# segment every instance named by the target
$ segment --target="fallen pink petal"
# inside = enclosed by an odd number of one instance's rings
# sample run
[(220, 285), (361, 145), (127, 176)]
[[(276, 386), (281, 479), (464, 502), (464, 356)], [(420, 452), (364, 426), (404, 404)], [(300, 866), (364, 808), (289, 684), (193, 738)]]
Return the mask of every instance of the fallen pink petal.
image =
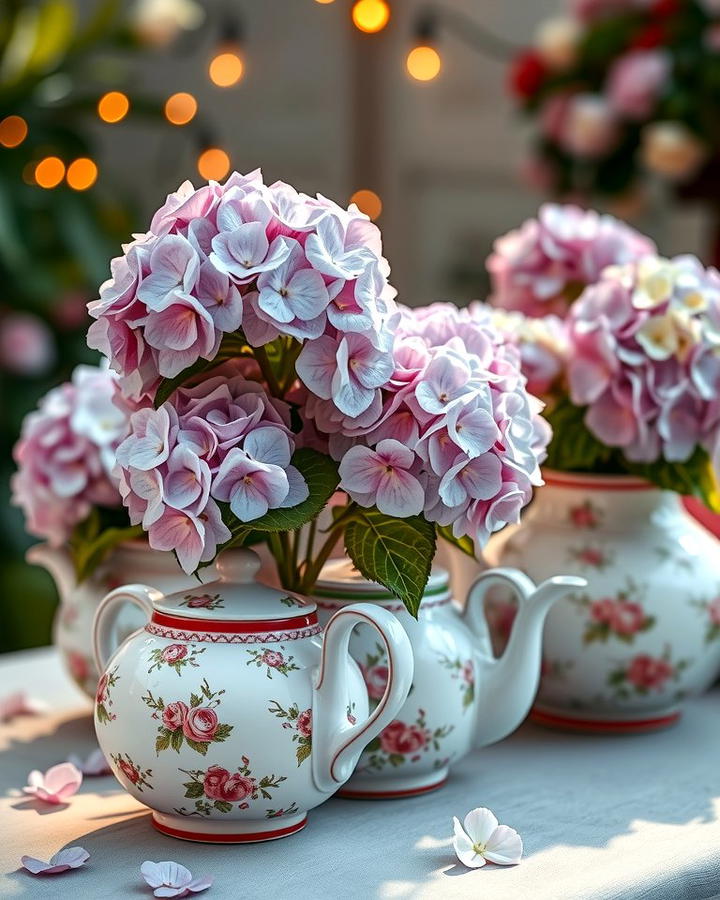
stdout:
[(193, 878), (192, 874), (185, 866), (173, 861), (156, 862), (146, 861), (141, 865), (141, 873), (147, 884), (154, 889), (154, 896), (164, 898), (184, 897), (191, 893), (199, 893), (210, 887), (214, 881), (210, 877)]
[(60, 873), (83, 866), (88, 860), (90, 855), (84, 848), (77, 846), (59, 851), (47, 862), (25, 855), (21, 857), (22, 866), (34, 875), (51, 875)]
[(31, 771), (28, 776), (28, 785), (23, 788), (23, 792), (49, 804), (60, 804), (76, 793), (82, 783), (83, 773), (72, 763), (66, 762), (53, 766), (44, 773), (37, 770)]
[(0, 722), (7, 722), (18, 716), (42, 714), (48, 710), (48, 706), (43, 702), (34, 698), (29, 697), (24, 691), (17, 691), (0, 698)]

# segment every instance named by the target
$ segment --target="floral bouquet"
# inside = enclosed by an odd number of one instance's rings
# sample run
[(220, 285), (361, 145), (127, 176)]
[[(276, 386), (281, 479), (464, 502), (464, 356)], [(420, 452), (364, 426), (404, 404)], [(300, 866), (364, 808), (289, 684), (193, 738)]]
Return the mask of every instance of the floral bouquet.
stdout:
[(282, 183), (266, 185), (257, 171), (195, 189), (187, 182), (154, 215), (149, 230), (127, 245), (89, 309), (94, 319), (87, 341), (109, 358), (124, 398), (137, 406), (117, 455), (120, 490), (132, 523), (142, 525), (154, 549), (173, 550), (187, 573), (207, 563), (226, 546), (265, 541), (274, 557), (284, 586), (308, 593), (340, 538), (361, 574), (388, 587), (415, 613), (430, 571), (438, 534), (471, 552), (506, 523), (515, 522), (540, 478), (538, 467), (550, 434), (538, 414), (541, 405), (526, 389), (518, 347), (501, 335), (487, 307), (461, 312), (449, 304), (412, 312), (396, 305), (378, 229), (353, 206), (345, 210), (323, 197), (311, 198)]
[(141, 529), (130, 526), (114, 473), (116, 449), (128, 432), (129, 410), (118, 394), (116, 376), (106, 367), (79, 365), (74, 371), (71, 380), (51, 390), (40, 402), (38, 409), (29, 413), (23, 423), (21, 436), (14, 448), (14, 458), (18, 467), (11, 480), (12, 502), (23, 509), (27, 532), (47, 540), (54, 547), (67, 545), (73, 557), (78, 582), (82, 581), (117, 543), (143, 534)]
[[(549, 403), (546, 414), (554, 435), (548, 450), (547, 466), (562, 471), (637, 474), (667, 489), (699, 497), (711, 510), (720, 510), (714, 466), (720, 429), (720, 274), (689, 255), (668, 260), (642, 249), (652, 245), (634, 232), (628, 242), (616, 241), (614, 262), (598, 216), (568, 207), (543, 207), (539, 220), (530, 220), (521, 231), (500, 238), (487, 264), (493, 283), (492, 301), (498, 305), (495, 322), (517, 344), (529, 385)], [(548, 293), (550, 308), (558, 308), (559, 299), (565, 305), (566, 319), (551, 315), (533, 319), (501, 308), (539, 310), (545, 302), (538, 287), (552, 281), (555, 294)], [(566, 286), (579, 270), (586, 285), (575, 301), (566, 304)], [(547, 224), (562, 214), (565, 218), (553, 229), (566, 237), (561, 254)], [(586, 261), (603, 257), (612, 264), (599, 271)], [(582, 220), (593, 226), (579, 227)], [(523, 242), (522, 233), (533, 237)]]
[(544, 21), (537, 31), (535, 46), (514, 59), (510, 74), (510, 88), (522, 109), (537, 118), (537, 176), (558, 195), (621, 194), (631, 189), (645, 171), (678, 185), (695, 178), (704, 166), (717, 168), (720, 137), (714, 120), (720, 93), (720, 5), (714, 0), (573, 0), (568, 16)]

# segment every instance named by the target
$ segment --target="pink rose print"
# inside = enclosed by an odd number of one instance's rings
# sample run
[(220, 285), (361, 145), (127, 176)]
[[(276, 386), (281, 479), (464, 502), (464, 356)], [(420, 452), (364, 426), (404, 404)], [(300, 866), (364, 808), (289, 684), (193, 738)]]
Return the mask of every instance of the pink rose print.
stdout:
[(632, 635), (642, 629), (646, 619), (644, 611), (640, 603), (620, 601), (615, 605), (610, 622), (611, 626), (617, 634), (626, 635)]
[(162, 660), (168, 663), (173, 663), (185, 658), (188, 652), (187, 648), (181, 644), (172, 644), (162, 650)]
[(229, 802), (236, 802), (241, 801), (251, 796), (256, 791), (256, 784), (254, 779), (243, 775), (238, 772), (231, 775), (224, 781), (220, 787), (221, 798)]
[(140, 772), (133, 764), (121, 758), (118, 762), (118, 766), (129, 781), (134, 784), (137, 784), (140, 778)]
[(369, 697), (376, 701), (381, 699), (387, 686), (389, 671), (387, 665), (379, 664), (368, 669), (363, 668), (363, 674)]
[(116, 719), (116, 715), (112, 710), (113, 702), (110, 695), (112, 690), (120, 678), (117, 674), (117, 666), (110, 671), (102, 675), (97, 684), (95, 698), (95, 713), (97, 724), (106, 724)]
[(572, 524), (579, 528), (594, 529), (599, 523), (598, 516), (589, 501), (586, 501), (581, 505), (571, 508), (569, 514)]
[(189, 710), (183, 724), (183, 732), (186, 738), (198, 742), (209, 742), (213, 740), (219, 724), (218, 717), (214, 710), (207, 707), (196, 707)]
[(189, 710), (188, 705), (181, 701), (177, 701), (169, 704), (164, 708), (161, 718), (164, 726), (170, 730), (174, 731), (182, 727), (185, 723)]
[(251, 772), (249, 757), (241, 756), (242, 764), (232, 773), (227, 769), (218, 765), (212, 765), (206, 770), (179, 770), (191, 778), (183, 784), (186, 798), (195, 801), (193, 811), (183, 807), (174, 809), (176, 813), (185, 816), (209, 816), (214, 811), (225, 814), (232, 811), (234, 802), (238, 804), (238, 809), (249, 809), (249, 800), (257, 800), (260, 795), (266, 800), (272, 799), (271, 790), (286, 780), (286, 776), (266, 775), (258, 780)]
[(639, 654), (632, 661), (626, 672), (627, 680), (637, 688), (661, 690), (668, 679), (674, 675), (674, 668), (667, 660), (660, 658), (654, 658), (645, 654)]
[(107, 691), (109, 676), (107, 673), (102, 675), (97, 685), (95, 699), (97, 704), (101, 704), (104, 703), (107, 697)]
[(578, 561), (585, 565), (597, 568), (601, 568), (605, 562), (605, 555), (600, 549), (592, 547), (586, 547), (576, 552), (575, 557)]
[(265, 650), (262, 654), (261, 659), (264, 664), (276, 668), (282, 666), (285, 660), (283, 654), (279, 652), (270, 650)]
[(472, 661), (469, 660), (464, 664), (462, 672), (463, 680), (468, 684), (474, 684), (474, 666)]
[(572, 595), (569, 600), (582, 611), (589, 613), (589, 619), (586, 623), (583, 638), (584, 644), (590, 644), (597, 641), (607, 643), (612, 638), (631, 645), (638, 633), (648, 631), (655, 625), (656, 619), (648, 614), (640, 601), (643, 596), (643, 590), (630, 579), (627, 586), (614, 597), (610, 596), (593, 600), (589, 595)]
[(71, 675), (76, 682), (83, 684), (88, 678), (90, 674), (90, 669), (87, 659), (81, 653), (74, 651), (70, 651), (67, 655), (67, 662)]
[(298, 732), (305, 737), (309, 737), (312, 732), (312, 713), (311, 709), (307, 709), (299, 714), (296, 727)]
[(206, 771), (203, 783), (204, 794), (211, 799), (224, 799), (221, 794), (221, 790), (222, 786), (230, 776), (230, 771), (217, 765), (213, 765)]
[(708, 611), (710, 618), (711, 623), (715, 626), (720, 627), (720, 597), (711, 602), (708, 607)]
[(381, 749), (389, 754), (409, 755), (424, 749), (428, 742), (428, 734), (426, 730), (416, 724), (406, 724), (399, 720), (395, 720), (384, 729), (380, 736)]
[(222, 598), (219, 594), (212, 595), (206, 594), (200, 595), (186, 595), (183, 600), (179, 605), (194, 609), (203, 608), (211, 610), (223, 608), (224, 602)]
[(603, 598), (591, 603), (590, 610), (590, 615), (594, 622), (605, 624), (609, 624), (613, 621), (615, 606), (615, 601), (610, 598)]
[[(263, 648), (258, 650), (247, 650), (250, 658), (245, 665), (254, 665), (259, 668), (266, 667), (266, 674), (268, 679), (272, 679), (273, 674), (279, 674), (287, 677), (289, 672), (298, 670), (300, 668), (294, 662), (294, 657), (291, 655), (287, 656), (278, 650), (272, 650), (267, 648)], [(281, 644), (281, 649), (286, 649)]]

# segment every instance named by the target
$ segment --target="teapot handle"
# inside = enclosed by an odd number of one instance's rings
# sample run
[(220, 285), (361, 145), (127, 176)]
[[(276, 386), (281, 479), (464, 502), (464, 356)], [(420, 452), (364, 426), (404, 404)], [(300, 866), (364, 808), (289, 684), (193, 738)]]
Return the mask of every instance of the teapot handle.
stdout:
[(473, 582), (468, 592), (466, 605), (463, 614), (468, 625), (478, 640), (478, 654), (482, 660), (494, 660), (484, 603), (487, 592), (491, 587), (499, 585), (510, 589), (517, 599), (519, 609), (526, 605), (537, 588), (531, 578), (519, 570), (512, 568), (494, 568), (482, 572)]
[(115, 638), (115, 626), (120, 612), (124, 605), (129, 602), (139, 607), (146, 615), (149, 621), (153, 611), (153, 598), (157, 599), (160, 595), (158, 591), (146, 585), (138, 584), (132, 584), (116, 588), (104, 597), (99, 604), (93, 619), (92, 636), (93, 653), (96, 667), (99, 673), (104, 673), (108, 660), (118, 647)]
[[(312, 754), (313, 778), (319, 791), (331, 794), (349, 779), (363, 750), (395, 717), (404, 703), (411, 688), (414, 671), (414, 661), (410, 640), (398, 619), (385, 609), (366, 603), (358, 603), (346, 607), (334, 614), (328, 622), (324, 634), (321, 658), (313, 690), (313, 749)], [(352, 724), (347, 719), (349, 641), (353, 628), (360, 624), (368, 624), (377, 630), (387, 654), (389, 677), (383, 695), (374, 711), (363, 721)]]

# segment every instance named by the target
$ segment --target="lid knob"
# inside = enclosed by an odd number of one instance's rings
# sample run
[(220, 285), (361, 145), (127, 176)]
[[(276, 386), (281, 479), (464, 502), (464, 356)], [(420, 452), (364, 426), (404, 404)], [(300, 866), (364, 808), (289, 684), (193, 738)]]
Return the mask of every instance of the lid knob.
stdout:
[(222, 581), (233, 583), (250, 583), (254, 582), (261, 566), (261, 560), (256, 553), (248, 549), (229, 549), (222, 552), (217, 559), (217, 567)]

